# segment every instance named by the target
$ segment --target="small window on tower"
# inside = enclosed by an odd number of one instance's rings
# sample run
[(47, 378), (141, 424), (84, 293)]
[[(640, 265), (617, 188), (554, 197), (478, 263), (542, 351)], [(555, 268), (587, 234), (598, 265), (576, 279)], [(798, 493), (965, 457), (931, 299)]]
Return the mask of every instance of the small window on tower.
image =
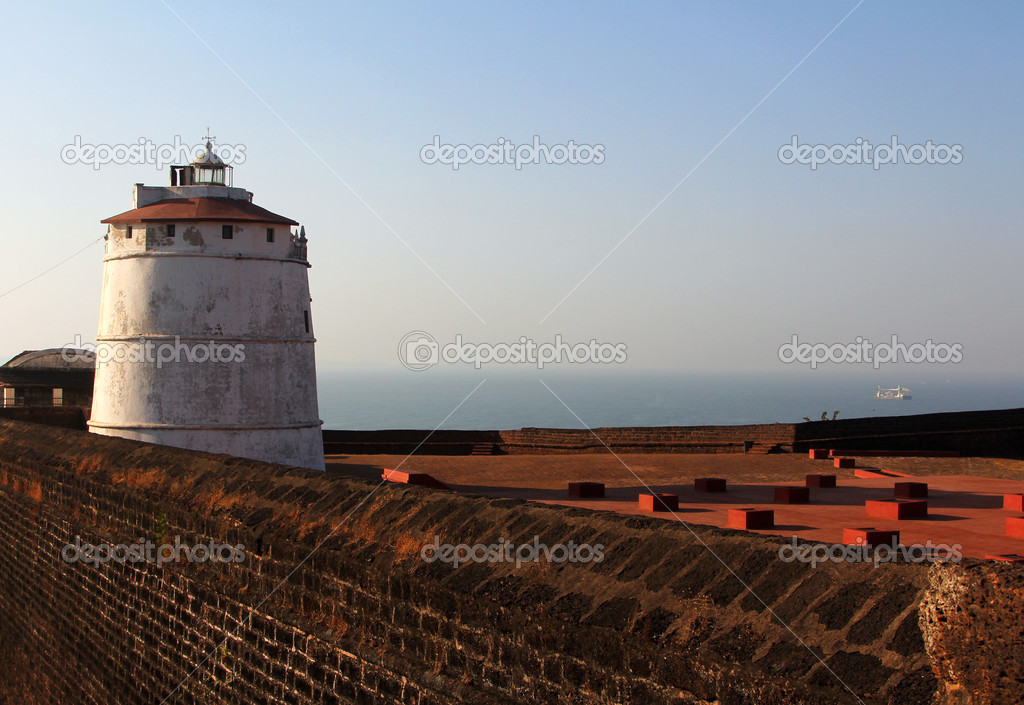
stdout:
[(309, 314), (308, 310), (303, 312), (304, 320), (305, 332), (308, 333), (310, 332), (310, 327)]
[(233, 225), (222, 225), (222, 239), (233, 239)]
[(266, 240), (269, 244), (274, 242), (274, 228), (266, 228)]
[(172, 239), (175, 235), (175, 224), (168, 224), (166, 227), (167, 237)]
[(126, 231), (126, 238), (128, 239), (132, 239), (133, 237), (133, 227), (131, 226), (127, 226)]

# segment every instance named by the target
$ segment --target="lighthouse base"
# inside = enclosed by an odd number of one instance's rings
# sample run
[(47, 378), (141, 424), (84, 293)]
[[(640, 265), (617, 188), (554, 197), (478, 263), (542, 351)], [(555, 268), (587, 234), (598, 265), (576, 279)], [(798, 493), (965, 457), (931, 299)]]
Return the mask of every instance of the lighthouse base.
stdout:
[(325, 470), (322, 436), (320, 424), (302, 426), (257, 428), (188, 428), (161, 426), (118, 425), (89, 422), (90, 431), (99, 435), (113, 436), (157, 444), (222, 454), (280, 464), (319, 470)]

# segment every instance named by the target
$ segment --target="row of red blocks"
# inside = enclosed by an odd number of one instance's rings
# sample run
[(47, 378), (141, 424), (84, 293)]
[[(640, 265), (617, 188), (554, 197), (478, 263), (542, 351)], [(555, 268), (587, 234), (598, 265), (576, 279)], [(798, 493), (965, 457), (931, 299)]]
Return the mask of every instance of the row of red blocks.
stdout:
[[(590, 498), (603, 498), (605, 494), (605, 487), (603, 483), (595, 482), (569, 482), (568, 487), (568, 497), (581, 499)], [(694, 482), (695, 490), (703, 492), (727, 492), (727, 481), (722, 478), (697, 478)], [(676, 495), (660, 494), (658, 495), (640, 495), (647, 496), (677, 497)]]
[[(747, 530), (770, 529), (774, 527), (774, 511), (769, 509), (742, 508), (728, 510), (728, 526), (731, 528)], [(640, 494), (639, 499), (639, 507), (644, 510), (657, 512), (674, 511), (678, 510), (678, 496), (673, 494), (658, 493), (654, 494)]]
[[(865, 502), (866, 516), (891, 520), (928, 519), (928, 501), (910, 498), (927, 497), (927, 483), (902, 482), (894, 484), (895, 500), (869, 500)], [(774, 528), (774, 510), (743, 508), (729, 510), (728, 525), (732, 528), (749, 530)], [(835, 487), (835, 475), (807, 475), (805, 487), (793, 486), (775, 488), (775, 502), (789, 504), (809, 502), (809, 487)], [(844, 543), (875, 545), (890, 544), (899, 540), (899, 531), (868, 528), (844, 529)], [(667, 493), (639, 494), (638, 503), (640, 509), (655, 512), (678, 511), (678, 495)], [(593, 482), (569, 483), (569, 496), (576, 498), (597, 498), (606, 496), (604, 484)], [(694, 487), (707, 492), (724, 491), (725, 480), (714, 478), (697, 478)], [(1006, 517), (1006, 535), (1024, 539), (1024, 517)], [(420, 485), (429, 475), (398, 473), (392, 472), (384, 474), (387, 479), (409, 482)], [(1024, 512), (1024, 494), (1004, 494), (1004, 508)]]

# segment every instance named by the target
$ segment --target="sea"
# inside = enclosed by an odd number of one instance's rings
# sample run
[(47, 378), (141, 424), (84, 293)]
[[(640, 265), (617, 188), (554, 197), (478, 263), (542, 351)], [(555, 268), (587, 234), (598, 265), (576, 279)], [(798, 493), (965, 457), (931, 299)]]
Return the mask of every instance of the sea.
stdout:
[[(821, 419), (823, 413), (831, 419), (836, 411), (839, 419), (1024, 407), (1024, 375), (1018, 378), (981, 374), (955, 374), (914, 370), (897, 375), (874, 372), (833, 374), (820, 370), (795, 373), (622, 371), (588, 370), (521, 372), (429, 369), (424, 371), (339, 369), (318, 372), (319, 410), (325, 429), (367, 430), (386, 429), (433, 429), (500, 430), (530, 427), (571, 428), (787, 423)], [(877, 387), (910, 387), (911, 399), (886, 400), (876, 398)]]

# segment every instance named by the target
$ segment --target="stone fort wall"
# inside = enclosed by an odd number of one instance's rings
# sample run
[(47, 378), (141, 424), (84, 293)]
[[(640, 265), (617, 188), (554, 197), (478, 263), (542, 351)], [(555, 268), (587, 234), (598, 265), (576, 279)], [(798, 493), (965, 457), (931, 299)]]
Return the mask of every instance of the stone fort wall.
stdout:
[(409, 454), (466, 455), (490, 446), (491, 452), (512, 454), (605, 453), (609, 447), (617, 453), (679, 453), (804, 452), (813, 446), (845, 450), (947, 450), (969, 455), (1008, 457), (1024, 457), (1024, 408), (992, 411), (975, 411), (778, 424), (672, 427), (625, 427), (585, 429), (528, 428), (502, 431), (427, 430), (323, 431), (325, 452), (346, 454)]
[[(1023, 570), (1018, 566), (967, 563), (944, 567), (786, 564), (778, 559), (778, 540), (677, 522), (466, 496), (391, 484), (380, 486), (317, 472), (152, 445), (53, 427), (0, 420), (0, 544), (7, 559), (0, 566), (0, 702), (37, 703), (390, 703), (853, 703), (930, 703), (1015, 702), (1022, 680), (1020, 653)], [(122, 543), (177, 537), (188, 544), (214, 542), (245, 545), (243, 563), (89, 564), (64, 562), (61, 548), (75, 541)], [(584, 543), (604, 545), (604, 560), (596, 563), (468, 563), (457, 568), (420, 559), (421, 547), (435, 538), (452, 543)]]

